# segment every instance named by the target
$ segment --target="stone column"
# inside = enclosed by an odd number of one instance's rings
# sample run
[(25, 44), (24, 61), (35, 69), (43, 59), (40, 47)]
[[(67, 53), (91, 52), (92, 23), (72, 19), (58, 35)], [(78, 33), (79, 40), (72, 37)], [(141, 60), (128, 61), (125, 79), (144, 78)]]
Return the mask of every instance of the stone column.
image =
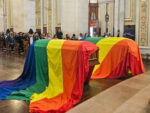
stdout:
[(141, 49), (141, 51), (143, 54), (148, 53), (150, 54), (150, 6), (149, 8), (150, 4), (150, 0), (136, 0), (136, 7), (137, 5), (136, 12), (136, 18), (137, 16), (136, 21), (136, 40), (139, 45)]
[(41, 33), (43, 33), (44, 21), (44, 0), (40, 0), (41, 5), (40, 10), (41, 8)]
[(55, 33), (56, 21), (56, 0), (51, 0), (51, 16), (52, 14), (51, 18), (53, 19), (51, 19), (52, 31), (52, 37)]
[(4, 30), (6, 33), (7, 25), (7, 0), (3, 0), (3, 18), (4, 26)]
[(3, 0), (0, 0), (0, 24), (1, 28), (0, 26), (0, 32), (4, 31), (3, 30)]
[(115, 10), (114, 8), (115, 13), (113, 14), (115, 14), (114, 21), (114, 35), (117, 36), (119, 28), (119, 21), (120, 23), (119, 18), (119, 9), (120, 11), (119, 6), (120, 0), (115, 0)]
[(35, 31), (35, 24), (36, 20), (35, 13), (36, 12), (35, 9), (36, 9), (35, 6), (35, 1), (33, 0), (34, 1), (30, 0), (25, 0), (24, 3), (24, 32), (28, 32), (30, 28), (34, 29), (32, 30)]
[(106, 30), (105, 16), (106, 12), (106, 2), (100, 2), (99, 5), (99, 14), (98, 12), (99, 18), (99, 26), (101, 29), (101, 35), (105, 35), (104, 34)]
[(124, 20), (125, 16), (124, 18), (125, 12), (125, 8), (124, 10), (125, 5), (124, 0), (120, 0), (119, 11), (119, 27), (120, 33), (120, 37), (122, 37), (124, 32)]
[(56, 0), (56, 27), (61, 27), (60, 16), (60, 0)]
[(49, 32), (52, 37), (52, 0), (48, 0), (48, 18), (47, 22), (48, 22), (47, 26), (48, 26), (47, 28), (48, 34)]
[(9, 15), (8, 14), (9, 20), (9, 26), (10, 30), (13, 30), (13, 1), (11, 0), (9, 0), (9, 5), (8, 9), (9, 9), (8, 13)]
[(36, 0), (36, 31), (42, 30), (41, 29), (41, 2), (38, 0)]

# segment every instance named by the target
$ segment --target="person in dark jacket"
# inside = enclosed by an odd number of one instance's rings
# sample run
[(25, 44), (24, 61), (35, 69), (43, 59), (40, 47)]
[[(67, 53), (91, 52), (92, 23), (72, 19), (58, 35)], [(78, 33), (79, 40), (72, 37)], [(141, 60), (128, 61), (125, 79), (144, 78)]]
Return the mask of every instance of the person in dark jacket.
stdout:
[(62, 29), (58, 29), (57, 33), (56, 34), (58, 39), (63, 39), (63, 34), (61, 30)]
[(38, 33), (39, 32), (35, 32), (34, 34), (33, 41), (39, 40), (40, 38), (40, 37)]
[(13, 50), (14, 52), (14, 39), (13, 32), (10, 32), (10, 33), (7, 38), (7, 41), (12, 52)]

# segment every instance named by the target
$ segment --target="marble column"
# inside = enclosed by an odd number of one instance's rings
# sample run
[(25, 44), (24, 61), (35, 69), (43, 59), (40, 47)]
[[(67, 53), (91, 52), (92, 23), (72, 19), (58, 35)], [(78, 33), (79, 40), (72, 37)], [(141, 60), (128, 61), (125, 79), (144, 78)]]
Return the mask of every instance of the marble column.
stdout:
[(52, 37), (55, 33), (57, 31), (55, 30), (56, 26), (56, 0), (52, 0), (51, 3), (51, 16), (52, 14), (51, 19), (52, 33)]
[(13, 26), (12, 20), (13, 22), (12, 17), (12, 11), (13, 13), (12, 4), (13, 2), (10, 0), (5, 0), (6, 10), (5, 14), (8, 16), (6, 16), (7, 20), (6, 18), (7, 21), (4, 22), (7, 23), (7, 28), (11, 28), (12, 30)]
[(105, 20), (106, 8), (106, 3), (104, 2), (105, 3), (102, 2), (100, 3), (99, 4), (99, 14), (98, 12), (99, 18), (99, 26), (101, 29), (101, 35), (105, 35), (104, 34), (106, 30), (106, 24)]
[(7, 1), (9, 2), (9, 6), (8, 8), (9, 10), (8, 12), (9, 16), (8, 14), (9, 20), (9, 27), (12, 31), (13, 29), (13, 1), (11, 0)]
[(104, 34), (106, 31), (106, 23), (105, 19), (106, 9), (106, 3), (107, 5), (107, 11), (109, 15), (108, 30), (109, 34), (110, 32), (112, 36), (113, 35), (114, 21), (115, 14), (114, 7), (115, 3), (114, 5), (114, 0), (101, 0), (101, 2), (99, 2), (99, 25), (101, 26), (99, 26), (101, 29), (101, 35), (105, 35)]
[(4, 17), (3, 10), (3, 0), (0, 0), (0, 24), (1, 28), (0, 26), (0, 32), (4, 31), (3, 24), (3, 15)]
[(51, 0), (46, 1), (48, 2), (48, 7), (47, 5), (48, 9), (48, 17), (47, 24), (48, 22), (47, 27), (48, 34), (49, 32), (52, 37), (52, 0)]
[(60, 2), (61, 4), (60, 0), (56, 0), (56, 27), (61, 27), (60, 14)]
[(136, 40), (140, 47), (141, 51), (141, 53), (145, 54), (149, 53), (150, 55), (150, 20), (149, 22), (150, 18), (150, 0), (136, 0), (136, 7), (137, 5), (136, 12), (136, 18), (137, 16), (136, 21)]
[(3, 0), (3, 7), (4, 5), (3, 10), (3, 17), (4, 21), (3, 19), (4, 24), (3, 22), (4, 26), (4, 30), (6, 33), (7, 26), (8, 28), (7, 21), (7, 17), (8, 19), (7, 14), (7, 6), (8, 8), (7, 4), (7, 0)]
[(44, 21), (44, 0), (40, 0), (41, 6), (40, 10), (41, 8), (41, 33), (43, 33)]
[(119, 18), (119, 11), (120, 9), (119, 8), (120, 0), (115, 0), (115, 7), (114, 12), (115, 10), (114, 14), (115, 18), (114, 16), (114, 36), (117, 36), (119, 28), (119, 21), (120, 23)]
[(36, 30), (41, 30), (41, 4), (39, 0), (36, 0)]
[(32, 28), (34, 32), (35, 30), (36, 19), (35, 14), (35, 7), (36, 9), (35, 4), (36, 6), (35, 1), (29, 0), (25, 0), (24, 3), (24, 32), (28, 32), (30, 28)]
[(124, 21), (125, 15), (124, 17), (125, 13), (125, 8), (124, 10), (125, 6), (125, 1), (124, 0), (120, 0), (119, 9), (119, 27), (120, 33), (120, 37), (122, 37), (124, 32)]

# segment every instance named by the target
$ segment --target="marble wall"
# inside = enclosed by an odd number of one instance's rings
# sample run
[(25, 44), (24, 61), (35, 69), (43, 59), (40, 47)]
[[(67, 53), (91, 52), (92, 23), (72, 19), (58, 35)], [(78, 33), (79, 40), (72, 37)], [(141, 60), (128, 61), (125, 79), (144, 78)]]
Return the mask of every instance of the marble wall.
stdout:
[(13, 17), (12, 22), (13, 20), (13, 27), (15, 32), (20, 32), (24, 31), (24, 5), (21, 4), (24, 3), (24, 0), (19, 1), (21, 0), (13, 0)]
[(35, 1), (27, 0), (13, 0), (13, 20), (12, 18), (13, 23), (13, 27), (15, 32), (28, 32), (31, 27), (34, 31), (35, 29)]
[(27, 32), (28, 32), (31, 27), (35, 32), (35, 23), (36, 25), (35, 16), (35, 1), (33, 0), (34, 1), (29, 0), (25, 0), (24, 3), (24, 31)]
[[(0, 0), (0, 31), (6, 31), (6, 29), (11, 28), (16, 32), (28, 32), (28, 31), (30, 28), (35, 29), (35, 1), (33, 0)], [(4, 4), (4, 8), (3, 6)]]
[(64, 33), (64, 34), (68, 33), (71, 34), (75, 33), (76, 34), (83, 33), (87, 33), (88, 31), (88, 0), (62, 0), (61, 3), (62, 3), (61, 6), (62, 11), (61, 12), (61, 24), (62, 30)]

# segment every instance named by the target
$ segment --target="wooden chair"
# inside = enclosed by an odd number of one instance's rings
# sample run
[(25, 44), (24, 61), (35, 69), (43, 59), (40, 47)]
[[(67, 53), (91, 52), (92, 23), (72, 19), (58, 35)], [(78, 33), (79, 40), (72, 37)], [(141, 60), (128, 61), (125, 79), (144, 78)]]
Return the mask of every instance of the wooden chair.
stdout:
[(15, 54), (19, 54), (19, 44), (15, 39), (14, 44), (14, 48)]
[(29, 41), (25, 41), (25, 39), (23, 42), (24, 46), (24, 54), (26, 55), (28, 51), (29, 47)]
[(3, 40), (0, 40), (0, 49), (2, 52), (3, 46)]
[(11, 51), (10, 46), (8, 42), (6, 42), (6, 54), (11, 54)]

